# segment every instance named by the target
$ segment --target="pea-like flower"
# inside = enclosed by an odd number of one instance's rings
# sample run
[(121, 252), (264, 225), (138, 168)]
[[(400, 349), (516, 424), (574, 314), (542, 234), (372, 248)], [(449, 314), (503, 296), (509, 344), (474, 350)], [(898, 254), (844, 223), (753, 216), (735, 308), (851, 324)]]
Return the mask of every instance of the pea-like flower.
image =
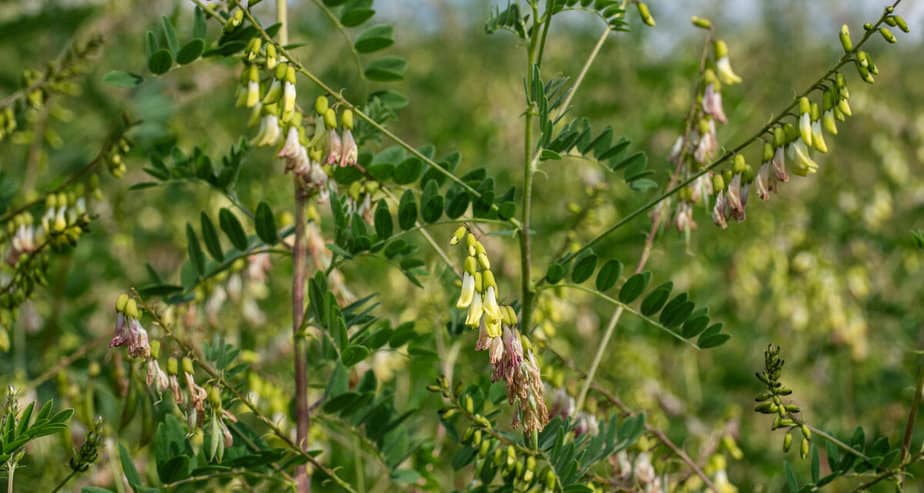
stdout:
[(726, 43), (720, 39), (714, 42), (714, 52), (716, 60), (715, 64), (717, 73), (720, 80), (723, 84), (730, 85), (736, 84), (742, 82), (742, 79), (732, 70), (728, 56), (728, 49)]

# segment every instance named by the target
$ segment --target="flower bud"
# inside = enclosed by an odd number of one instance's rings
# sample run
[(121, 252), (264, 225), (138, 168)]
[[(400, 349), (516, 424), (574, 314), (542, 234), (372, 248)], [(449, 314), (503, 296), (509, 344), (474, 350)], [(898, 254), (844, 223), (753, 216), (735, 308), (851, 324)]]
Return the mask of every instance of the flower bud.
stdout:
[(188, 358), (189, 357), (184, 357), (182, 360), (182, 369), (184, 373), (193, 374), (194, 372), (194, 367), (192, 359)]
[(150, 353), (152, 358), (157, 359), (159, 356), (160, 345), (160, 341), (156, 340), (151, 340), (149, 344), (150, 348)]
[(887, 27), (883, 26), (879, 28), (879, 32), (886, 41), (893, 44), (897, 42), (897, 41), (893, 33), (887, 28)]
[(637, 2), (636, 5), (640, 16), (644, 23), (650, 27), (654, 27), (656, 23), (650, 12), (649, 8), (646, 3), (642, 2)]
[(783, 449), (784, 453), (789, 451), (791, 447), (793, 436), (791, 431), (787, 431), (784, 437), (783, 445)]
[(167, 361), (167, 371), (168, 375), (174, 376), (178, 374), (178, 362), (176, 358), (171, 356)]
[(124, 312), (129, 299), (128, 294), (123, 293), (118, 296), (116, 303), (116, 310), (119, 312)]
[(463, 238), (467, 231), (465, 226), (460, 226), (454, 233), (450, 241), (450, 245), (455, 245), (459, 243)]
[(274, 69), (277, 65), (277, 53), (275, 45), (271, 43), (268, 43), (265, 49), (265, 62), (266, 68), (270, 70)]
[(734, 159), (733, 168), (733, 173), (744, 173), (748, 170), (748, 166), (745, 159), (743, 155), (739, 154), (736, 154)]
[(800, 456), (803, 460), (804, 459), (808, 456), (810, 443), (805, 437), (801, 441), (800, 452)]
[(318, 115), (326, 115), (327, 111), (329, 107), (329, 102), (327, 97), (322, 95), (317, 97), (315, 103), (315, 109)]
[(910, 32), (910, 30), (904, 18), (900, 16), (896, 15), (897, 16), (893, 16), (897, 26), (899, 27), (899, 29), (906, 33)]
[(712, 29), (712, 25), (710, 20), (696, 16), (693, 16), (691, 19), (692, 24), (696, 27), (703, 29), (710, 30)]
[(713, 174), (712, 182), (713, 180), (713, 189), (717, 191), (725, 190), (725, 181), (721, 174)]
[(839, 33), (840, 41), (845, 52), (851, 52), (853, 49), (853, 45), (847, 24), (843, 24)]
[(251, 62), (255, 59), (260, 50), (262, 46), (262, 39), (258, 37), (253, 37), (249, 43), (247, 48), (245, 57), (246, 61)]
[(769, 142), (765, 142), (763, 148), (763, 152), (762, 161), (767, 162), (772, 160), (774, 154), (774, 150), (773, 146)]
[(353, 112), (349, 109), (345, 109), (341, 115), (341, 123), (346, 130), (352, 130), (354, 125), (353, 116)]
[(136, 319), (140, 318), (140, 313), (137, 307), (137, 304), (134, 299), (129, 299), (126, 303), (124, 312), (128, 317)]
[(332, 130), (337, 128), (337, 121), (336, 114), (333, 108), (328, 108), (324, 114), (324, 121), (327, 128)]

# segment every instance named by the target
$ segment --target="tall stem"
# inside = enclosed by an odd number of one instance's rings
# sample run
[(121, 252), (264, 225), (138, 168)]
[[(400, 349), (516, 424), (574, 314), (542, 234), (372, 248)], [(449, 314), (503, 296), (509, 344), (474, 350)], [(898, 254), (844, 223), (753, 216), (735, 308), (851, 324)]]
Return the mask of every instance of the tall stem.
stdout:
[(575, 409), (576, 412), (582, 409), (588, 392), (593, 382), (596, 372), (601, 361), (603, 354), (624, 310), (623, 306), (619, 306), (614, 312), (610, 319), (609, 323), (599, 344), (598, 348), (586, 377), (580, 393), (578, 397)]
[[(292, 298), (292, 332), (294, 359), (296, 415), (296, 444), (302, 451), (307, 451), (310, 420), (310, 411), (307, 393), (308, 389), (307, 374), (307, 355), (304, 338), (301, 333), (303, 324), (307, 258), (307, 250), (305, 246), (305, 230), (306, 218), (305, 205), (306, 197), (299, 184), (297, 178), (293, 178), (295, 217), (293, 253)], [(278, 34), (280, 45), (288, 44), (287, 21), (287, 0), (276, 0), (276, 20), (281, 26)], [(296, 482), (299, 493), (311, 493), (311, 483), (306, 464), (299, 466), (296, 472)]]

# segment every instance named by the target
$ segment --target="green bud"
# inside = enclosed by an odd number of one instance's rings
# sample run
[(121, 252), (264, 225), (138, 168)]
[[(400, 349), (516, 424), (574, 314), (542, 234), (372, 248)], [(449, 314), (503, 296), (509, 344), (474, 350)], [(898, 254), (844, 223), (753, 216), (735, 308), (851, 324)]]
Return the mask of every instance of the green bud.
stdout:
[(556, 482), (556, 475), (552, 469), (548, 469), (545, 476), (545, 484), (546, 488), (550, 489), (554, 489)]
[(178, 362), (176, 358), (171, 356), (167, 361), (167, 372), (169, 375), (174, 376), (178, 374)]
[(454, 233), (450, 241), (450, 245), (455, 245), (459, 243), (463, 238), (467, 231), (465, 226), (460, 226)]
[(208, 399), (211, 405), (215, 408), (220, 409), (221, 407), (221, 397), (220, 392), (217, 386), (212, 386), (209, 390), (208, 395)]
[(800, 456), (803, 460), (804, 459), (808, 456), (810, 443), (808, 439), (804, 438), (801, 441), (800, 452)]
[(116, 310), (119, 312), (124, 312), (127, 304), (129, 300), (129, 295), (123, 293), (118, 296), (116, 303)]
[(812, 434), (810, 429), (804, 424), (800, 424), (800, 430), (802, 434), (806, 439), (810, 439)]
[(725, 181), (721, 174), (713, 174), (713, 189), (717, 191), (724, 190), (725, 188)]
[(508, 445), (506, 449), (506, 467), (512, 467), (516, 463), (517, 457), (515, 448), (511, 445)]
[(151, 357), (155, 359), (159, 357), (160, 344), (159, 340), (154, 339), (149, 342)]
[(182, 368), (184, 373), (193, 374), (194, 372), (194, 367), (192, 359), (188, 357), (184, 357), (183, 359), (182, 357)]
[(793, 436), (791, 431), (787, 431), (784, 437), (783, 445), (783, 449), (784, 453), (789, 451), (791, 447)]
[[(771, 161), (774, 155), (774, 148), (769, 142), (765, 142), (763, 148), (763, 162)], [(760, 394), (763, 395), (765, 394)]]
[(274, 44), (271, 43), (266, 46), (265, 50), (265, 54), (266, 68), (270, 70), (274, 69), (277, 65), (277, 55), (276, 48)]
[(134, 299), (128, 299), (125, 305), (125, 313), (128, 317), (136, 319), (140, 318), (140, 313), (138, 309), (137, 304)]
[(464, 262), (464, 271), (470, 274), (474, 275), (477, 269), (476, 260), (474, 256), (467, 256)]
[(465, 409), (467, 413), (472, 414), (474, 413), (474, 405), (472, 397), (470, 395), (466, 395), (464, 399), (464, 409)]
[(345, 109), (341, 115), (341, 122), (344, 128), (348, 130), (352, 130), (354, 125), (353, 116), (353, 112), (349, 109)]
[(897, 40), (892, 32), (887, 28), (887, 27), (883, 26), (879, 28), (879, 32), (886, 41), (893, 44), (897, 42)]
[(327, 111), (329, 108), (329, 101), (327, 97), (322, 95), (317, 97), (315, 103), (315, 109), (318, 115), (326, 115)]
[(492, 444), (491, 440), (486, 439), (481, 442), (478, 452), (478, 456), (482, 458), (486, 457), (490, 449)]
[(910, 32), (910, 30), (904, 18), (900, 16), (897, 15), (893, 17), (899, 29), (906, 33)]
[(485, 290), (489, 287), (494, 287), (496, 291), (497, 285), (493, 274), (491, 270), (486, 270), (483, 274), (483, 279)]
[(840, 36), (840, 41), (845, 52), (851, 52), (853, 49), (853, 45), (847, 24), (843, 24), (840, 31), (839, 38)]
[(739, 154), (736, 154), (734, 160), (733, 169), (734, 173), (745, 173), (748, 168), (746, 161), (743, 155)]
[(802, 96), (799, 101), (799, 110), (800, 114), (810, 113), (811, 109), (811, 102), (806, 96)]
[(335, 111), (331, 108), (328, 108), (324, 115), (324, 121), (327, 128), (332, 130), (337, 128), (337, 120)]
[(716, 40), (714, 43), (714, 53), (716, 58), (719, 59), (728, 56), (728, 50), (727, 45), (724, 40)]
[(637, 2), (636, 5), (640, 16), (644, 23), (649, 26), (654, 27), (656, 23), (650, 12), (650, 11), (646, 3), (642, 2)]
[(692, 24), (696, 27), (703, 29), (710, 30), (712, 29), (712, 25), (710, 20), (696, 16), (693, 16), (691, 19)]
[(885, 23), (890, 26), (895, 27), (897, 24), (895, 19), (894, 16), (889, 16), (884, 19)]
[(774, 147), (783, 147), (787, 142), (786, 134), (783, 127), (776, 127), (774, 130)]

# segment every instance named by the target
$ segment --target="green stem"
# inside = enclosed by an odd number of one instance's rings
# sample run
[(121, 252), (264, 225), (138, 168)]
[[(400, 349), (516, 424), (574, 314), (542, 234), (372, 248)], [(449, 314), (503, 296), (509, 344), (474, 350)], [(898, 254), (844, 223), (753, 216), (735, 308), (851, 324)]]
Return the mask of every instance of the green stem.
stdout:
[(624, 306), (619, 306), (612, 315), (602, 338), (598, 345), (598, 349), (595, 355), (578, 397), (575, 409), (576, 412), (582, 409), (588, 392), (593, 383), (595, 375), (602, 358), (604, 351), (611, 337), (624, 310)]
[[(59, 491), (63, 487), (77, 474), (77, 471), (72, 470), (52, 491), (51, 493), (55, 493)], [(7, 491), (12, 492), (11, 486)]]

